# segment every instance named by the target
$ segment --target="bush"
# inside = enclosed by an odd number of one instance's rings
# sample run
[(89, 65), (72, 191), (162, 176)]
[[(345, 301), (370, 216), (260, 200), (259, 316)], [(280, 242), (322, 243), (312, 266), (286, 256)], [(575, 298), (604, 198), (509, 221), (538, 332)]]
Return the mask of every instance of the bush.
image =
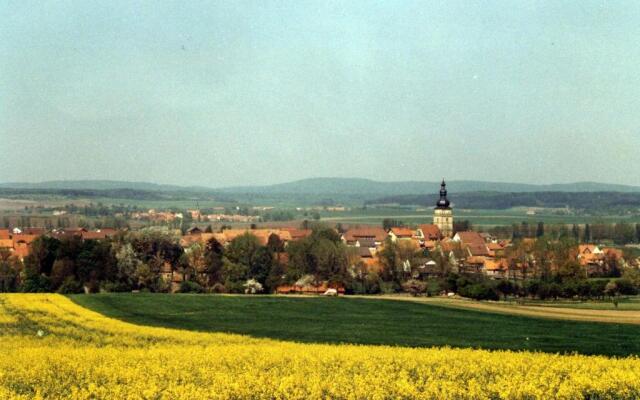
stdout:
[(101, 283), (100, 288), (100, 292), (117, 293), (129, 292), (134, 288), (130, 285), (122, 282), (114, 282), (109, 281)]
[(396, 282), (381, 282), (380, 285), (380, 290), (382, 294), (393, 294), (399, 292), (401, 288), (399, 286)]
[(84, 293), (83, 285), (73, 277), (70, 276), (64, 279), (64, 280), (58, 289), (56, 293), (66, 294)]
[(427, 287), (426, 288), (426, 292), (427, 296), (436, 296), (445, 291), (445, 288), (443, 287), (443, 283), (437, 280), (428, 280), (426, 283)]
[(442, 283), (442, 289), (446, 291), (447, 292), (457, 292), (458, 290), (457, 282), (460, 277), (459, 276), (459, 275), (453, 273), (449, 273)]
[(402, 286), (404, 291), (410, 294), (414, 297), (424, 293), (426, 290), (427, 286), (425, 282), (413, 279), (406, 281)]
[(459, 288), (459, 293), (461, 296), (470, 298), (478, 300), (499, 300), (499, 293), (496, 288), (495, 285), (489, 282), (483, 282), (479, 283), (476, 283)]
[(638, 291), (631, 280), (624, 278), (620, 278), (615, 280), (618, 292), (621, 295), (634, 295), (638, 294)]
[(254, 279), (248, 279), (243, 286), (244, 288), (244, 293), (247, 294), (257, 294), (263, 292), (263, 288), (262, 284)]
[(196, 282), (190, 281), (183, 281), (180, 285), (180, 287), (178, 291), (178, 293), (202, 293), (203, 289), (201, 285)]
[(225, 293), (226, 291), (226, 290), (225, 286), (221, 283), (216, 283), (211, 287), (210, 292), (213, 293)]
[(244, 282), (227, 280), (224, 285), (225, 291), (227, 293), (235, 293), (239, 294), (244, 293)]
[(49, 292), (51, 289), (51, 283), (49, 278), (42, 275), (37, 275), (39, 276), (34, 276), (27, 279), (23, 282), (20, 288), (20, 292), (33, 293), (38, 293)]

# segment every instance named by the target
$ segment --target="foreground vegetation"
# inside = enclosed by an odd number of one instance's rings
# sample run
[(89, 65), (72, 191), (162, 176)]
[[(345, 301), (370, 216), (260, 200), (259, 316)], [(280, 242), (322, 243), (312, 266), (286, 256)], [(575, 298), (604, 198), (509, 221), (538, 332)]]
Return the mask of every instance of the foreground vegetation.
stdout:
[(225, 332), (302, 342), (398, 345), (416, 347), (439, 346), (471, 347), (489, 349), (532, 350), (550, 352), (594, 354), (624, 356), (633, 354), (640, 355), (640, 326), (582, 322), (534, 318), (448, 307), (444, 305), (373, 299), (267, 296), (169, 295), (142, 294), (127, 294), (74, 295), (70, 298), (77, 303), (107, 316), (133, 323), (163, 327), (213, 332)]
[(299, 344), (227, 334), (200, 333), (138, 326), (107, 318), (79, 306), (59, 295), (0, 295), (0, 399), (46, 398), (97, 399), (172, 399), (287, 398), (382, 399), (386, 398), (463, 399), (632, 399), (640, 396), (640, 363), (637, 358), (613, 359), (598, 356), (554, 355), (536, 353), (463, 349), (419, 349), (367, 346)]

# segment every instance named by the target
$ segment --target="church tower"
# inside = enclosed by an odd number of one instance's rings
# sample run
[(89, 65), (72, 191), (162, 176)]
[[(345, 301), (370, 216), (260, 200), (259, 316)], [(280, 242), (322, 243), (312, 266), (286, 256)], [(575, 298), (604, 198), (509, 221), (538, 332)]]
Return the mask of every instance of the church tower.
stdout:
[(453, 217), (452, 208), (450, 207), (450, 203), (447, 197), (446, 183), (445, 183), (444, 178), (441, 184), (440, 194), (440, 198), (438, 201), (434, 210), (434, 225), (438, 226), (440, 230), (443, 237), (451, 237), (453, 234)]

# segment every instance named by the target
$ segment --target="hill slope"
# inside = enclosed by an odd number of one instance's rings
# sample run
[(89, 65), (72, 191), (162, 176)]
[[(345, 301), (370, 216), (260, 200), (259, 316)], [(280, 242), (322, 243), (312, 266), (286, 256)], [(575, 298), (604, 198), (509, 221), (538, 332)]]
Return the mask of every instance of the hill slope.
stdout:
[[(150, 191), (170, 191), (215, 192), (268, 195), (283, 194), (385, 196), (408, 194), (430, 194), (437, 193), (441, 182), (417, 181), (386, 182), (360, 178), (310, 178), (280, 184), (253, 186), (241, 186), (217, 188), (211, 188), (200, 186), (185, 186), (171, 185), (143, 182), (134, 182), (107, 180), (80, 180), (50, 181), (35, 183), (16, 182), (6, 183), (0, 183), (0, 188), (34, 189), (108, 190), (119, 189), (128, 189)], [(486, 191), (501, 192), (640, 192), (640, 187), (624, 185), (589, 182), (582, 182), (562, 184), (539, 185), (518, 183), (491, 182), (468, 180), (453, 180), (447, 182), (449, 191), (453, 193)]]

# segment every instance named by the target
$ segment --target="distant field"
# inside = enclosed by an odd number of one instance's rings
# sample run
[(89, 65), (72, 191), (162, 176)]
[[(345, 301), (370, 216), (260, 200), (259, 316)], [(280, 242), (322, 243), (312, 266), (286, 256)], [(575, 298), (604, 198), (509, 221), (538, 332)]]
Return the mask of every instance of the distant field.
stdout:
[[(454, 210), (454, 218), (468, 220), (474, 225), (486, 227), (501, 225), (509, 225), (525, 221), (532, 225), (540, 221), (549, 224), (580, 224), (593, 223), (640, 222), (640, 216), (631, 217), (627, 215), (610, 215), (598, 216), (563, 214), (555, 213), (551, 210), (542, 209), (534, 215), (527, 215), (526, 209), (518, 208), (502, 210)], [(321, 213), (323, 221), (337, 222), (351, 224), (381, 224), (385, 218), (396, 219), (408, 224), (429, 223), (433, 217), (432, 210), (419, 211), (394, 208), (358, 209), (342, 212), (327, 212)]]
[(76, 295), (69, 297), (75, 302), (107, 316), (138, 324), (199, 331), (247, 334), (258, 337), (304, 342), (378, 344), (418, 347), (439, 346), (468, 347), (491, 349), (536, 350), (547, 352), (577, 352), (585, 354), (619, 355), (640, 354), (640, 327), (636, 325), (570, 321), (510, 315), (504, 313), (455, 308), (444, 305), (374, 299), (262, 296), (170, 295), (156, 294), (101, 294), (97, 295)]

